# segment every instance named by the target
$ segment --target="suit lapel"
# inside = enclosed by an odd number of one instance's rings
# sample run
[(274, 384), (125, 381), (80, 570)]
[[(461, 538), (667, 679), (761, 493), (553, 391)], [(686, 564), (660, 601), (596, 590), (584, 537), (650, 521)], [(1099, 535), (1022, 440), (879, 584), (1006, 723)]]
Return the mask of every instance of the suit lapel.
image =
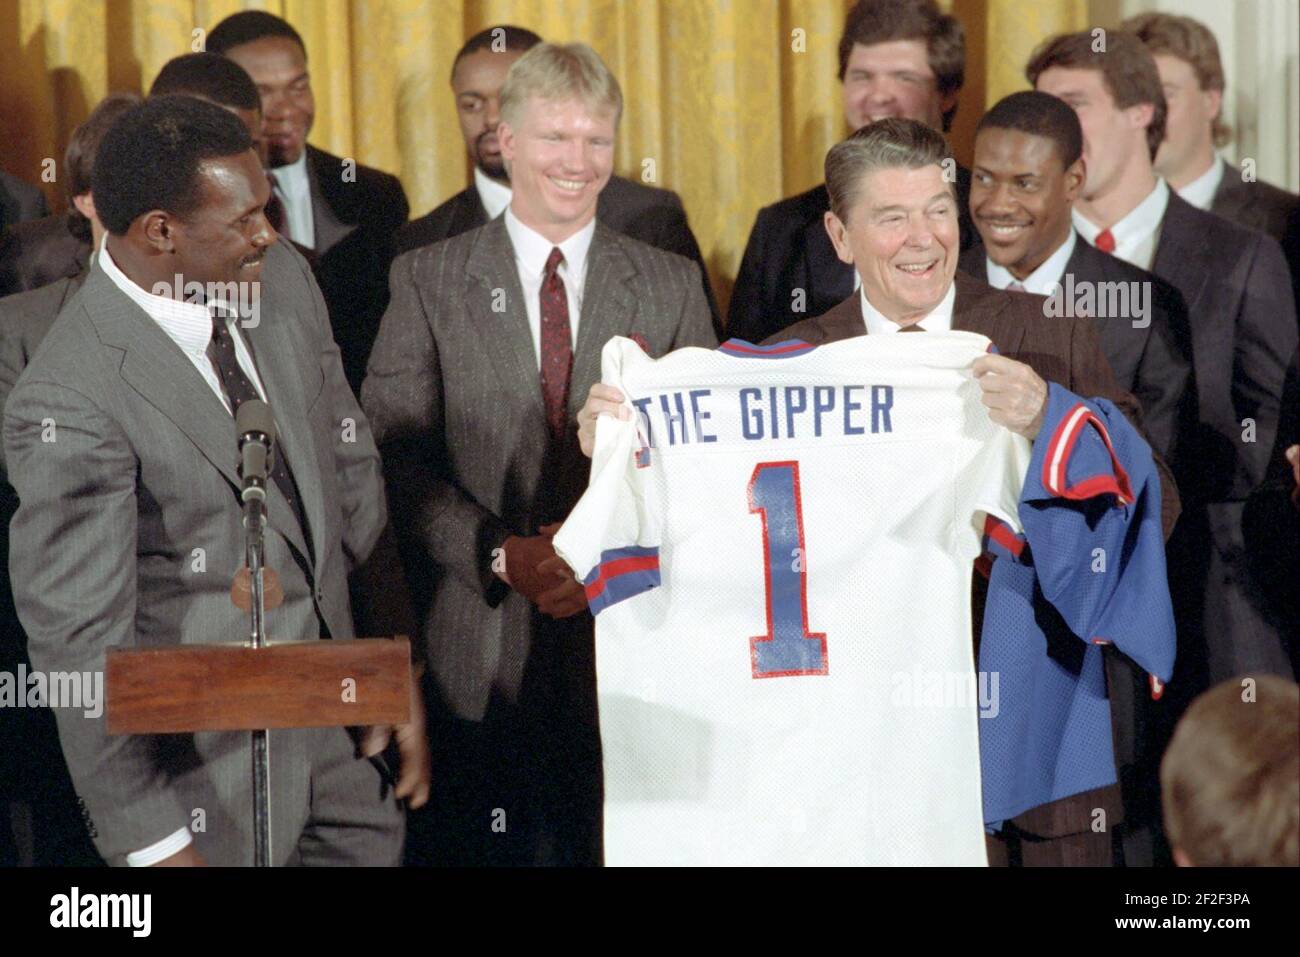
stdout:
[(1223, 176), (1211, 204), (1211, 211), (1227, 219), (1238, 222), (1254, 222), (1246, 214), (1254, 199), (1254, 193), (1245, 187), (1239, 168), (1229, 164), (1225, 164)]
[(985, 336), (995, 343), (1000, 353), (1007, 355), (1014, 355), (1020, 352), (1025, 332), (1024, 324), (1012, 322), (1002, 316), (1011, 297), (959, 271), (954, 278), (956, 289), (954, 302), (952, 328), (956, 330), (974, 332)]
[(471, 184), (460, 196), (460, 200), (453, 208), (452, 227), (448, 235), (453, 236), (484, 225), (488, 222), (487, 212), (476, 187)]
[(481, 340), (489, 353), (501, 386), (516, 393), (524, 407), (544, 421), (537, 357), (512, 246), (502, 216), (478, 229), (466, 263), (468, 287), (465, 303), (476, 330), (481, 330)]
[(1188, 242), (1197, 231), (1195, 223), (1188, 223), (1188, 211), (1194, 209), (1171, 190), (1165, 215), (1160, 226), (1157, 247), (1150, 271), (1172, 283), (1183, 292), (1189, 315), (1196, 316), (1202, 291), (1214, 271), (1203, 261), (1199, 243)]
[[(256, 366), (277, 424), (276, 444), (283, 450), (292, 473), (309, 528), (314, 529), (313, 544), (318, 551), (323, 545), (327, 523), (322, 489), (317, 478), (318, 453), (310, 426), (303, 376), (292, 371), (312, 368), (313, 358), (302, 354), (300, 344), (288, 332), (288, 323), (275, 314), (279, 302), (274, 293), (275, 282), (263, 282), (259, 324), (242, 330), (251, 347)], [(309, 556), (305, 535), (299, 527), (290, 505), (274, 482), (269, 482), (269, 522), (317, 567), (320, 555)], [(274, 249), (268, 256), (268, 267), (275, 253)]]
[(349, 210), (349, 192), (343, 189), (341, 159), (307, 145), (308, 158), (306, 164), (312, 207), (315, 256), (322, 256), (357, 228), (355, 210)]
[(574, 418), (586, 400), (586, 390), (579, 384), (600, 382), (601, 351), (610, 338), (632, 332), (637, 311), (636, 298), (629, 281), (638, 274), (636, 267), (627, 255), (617, 234), (600, 224), (598, 219), (588, 256), (572, 376), (567, 411)]
[[(120, 372), (124, 382), (164, 415), (228, 481), (234, 490), (241, 488), (234, 419), (192, 363), (156, 323), (117, 288), (99, 268), (94, 268), (87, 280), (86, 308), (105, 344), (124, 351)], [(304, 535), (293, 516), (292, 509), (274, 483), (269, 483), (269, 521), (304, 557), (309, 555)], [(290, 436), (286, 444), (290, 463), (304, 462), (294, 473), (304, 498), (303, 506), (311, 521), (324, 521), (319, 485), (302, 481), (302, 474), (314, 474), (315, 458), (302, 458), (308, 451), (294, 452), (301, 440)], [(280, 395), (289, 392), (274, 362), (258, 361), (258, 372), (274, 404)], [(305, 422), (305, 413), (291, 407), (277, 414), (277, 422)], [(284, 429), (277, 441), (286, 442)]]
[(1062, 283), (1066, 274), (1074, 275), (1079, 278), (1086, 278), (1086, 270), (1085, 259), (1087, 252), (1091, 247), (1081, 235), (1076, 235), (1075, 246), (1062, 272)]
[(82, 301), (103, 342), (124, 352), (119, 374), (127, 384), (173, 423), (214, 467), (237, 489), (239, 485), (233, 419), (211, 388), (176, 344), (96, 266), (90, 271)]

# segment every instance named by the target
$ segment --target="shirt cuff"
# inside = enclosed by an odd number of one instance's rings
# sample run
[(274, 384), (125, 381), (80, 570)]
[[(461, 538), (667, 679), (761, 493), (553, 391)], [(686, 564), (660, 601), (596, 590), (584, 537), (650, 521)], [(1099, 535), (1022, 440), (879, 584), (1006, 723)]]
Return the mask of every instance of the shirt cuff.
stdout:
[(143, 849), (128, 853), (126, 857), (127, 865), (131, 867), (145, 867), (152, 866), (165, 859), (175, 854), (192, 843), (192, 837), (187, 827), (183, 827), (171, 835)]

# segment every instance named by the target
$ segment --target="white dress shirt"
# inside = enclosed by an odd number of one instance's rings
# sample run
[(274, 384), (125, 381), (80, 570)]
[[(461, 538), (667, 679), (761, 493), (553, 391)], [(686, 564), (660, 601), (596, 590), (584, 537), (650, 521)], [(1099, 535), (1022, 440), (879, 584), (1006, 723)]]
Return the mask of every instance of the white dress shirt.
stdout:
[[(512, 209), (507, 208), (504, 214), (505, 225), (515, 254), (515, 263), (522, 288), (539, 371), (541, 366), (541, 326), (540, 295), (545, 265), (555, 244), (518, 220)], [(558, 245), (565, 259), (557, 271), (564, 284), (568, 303), (569, 323), (573, 347), (576, 351), (577, 338), (588, 254), (595, 228), (594, 217), (586, 226)]]
[[(230, 405), (222, 390), (216, 370), (205, 352), (212, 336), (212, 321), (207, 307), (201, 304), (185, 302), (146, 291), (125, 275), (116, 264), (105, 244), (94, 259), (114, 284), (146, 313), (181, 350), (201, 374), (204, 380), (229, 411)], [(145, 848), (126, 854), (127, 865), (134, 867), (151, 866), (182, 850), (193, 841), (188, 827), (183, 827), (161, 840)], [(238, 332), (236, 319), (227, 319), (227, 326), (234, 342), (237, 360), (263, 400), (267, 396), (242, 337)]]
[[(950, 283), (948, 290), (937, 307), (915, 324), (925, 331), (932, 332), (945, 332), (951, 330), (953, 309), (955, 300), (955, 283)], [(898, 323), (884, 316), (870, 303), (864, 286), (860, 292), (863, 315), (868, 334), (874, 335), (896, 333), (902, 328)]]
[(489, 221), (494, 219), (501, 215), (510, 204), (512, 197), (512, 189), (492, 179), (485, 174), (476, 166), (474, 170), (474, 183), (487, 215)]
[(274, 168), (270, 171), (276, 187), (276, 192), (283, 206), (290, 237), (293, 241), (306, 248), (315, 249), (314, 222), (309, 177), (306, 167), (307, 152), (305, 148), (295, 163)]
[(1209, 211), (1224, 174), (1226, 165), (1221, 156), (1216, 153), (1210, 167), (1206, 172), (1177, 191), (1181, 198), (1201, 210)]
[[(1155, 254), (1159, 229), (1168, 204), (1169, 194), (1168, 186), (1162, 178), (1158, 178), (1152, 192), (1109, 229), (1117, 244), (1112, 254), (1128, 263), (1149, 271)], [(1096, 238), (1103, 230), (1083, 216), (1076, 207), (1072, 212), (1073, 223), (1081, 236), (1092, 245), (1096, 245)]]
[(1047, 296), (1053, 295), (1062, 278), (1066, 266), (1075, 248), (1077, 237), (1075, 230), (1071, 227), (1067, 239), (1024, 280), (1018, 280), (1009, 270), (986, 257), (987, 284), (999, 289), (1006, 289), (1014, 282), (1018, 282), (1026, 292)]
[[(205, 304), (182, 301), (148, 292), (129, 279), (114, 262), (105, 245), (98, 259), (104, 271), (117, 287), (137, 304), (183, 352), (227, 410), (231, 408), (222, 388), (218, 374), (206, 352), (212, 337), (212, 321), (210, 312)], [(235, 318), (227, 318), (226, 324), (234, 344), (237, 361), (262, 399), (266, 401), (266, 393)]]

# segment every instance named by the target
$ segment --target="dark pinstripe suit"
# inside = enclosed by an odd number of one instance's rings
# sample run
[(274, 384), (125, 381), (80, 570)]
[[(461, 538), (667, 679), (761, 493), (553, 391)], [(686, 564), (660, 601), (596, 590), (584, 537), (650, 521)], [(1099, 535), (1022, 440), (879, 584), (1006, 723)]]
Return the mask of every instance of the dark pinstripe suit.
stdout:
[[(445, 789), (429, 803), (451, 846), (435, 849), (444, 861), (464, 851), (467, 862), (587, 862), (593, 859), (600, 804), (591, 616), (587, 613), (558, 622), (541, 616), (492, 572), (493, 551), (511, 534), (534, 535), (541, 525), (563, 519), (585, 487), (590, 466), (576, 444), (576, 415), (600, 372), (600, 349), (611, 336), (640, 333), (654, 356), (687, 345), (716, 346), (697, 265), (619, 234), (597, 223), (589, 251), (568, 406), (569, 430), (558, 447), (549, 443), (534, 346), (511, 242), (501, 217), (484, 226), (397, 257), (391, 275), (391, 295), (362, 390), (362, 404), (376, 431), (399, 531), (417, 595), (428, 605), (423, 630), (427, 647), (435, 788)], [(493, 808), (505, 809), (505, 834), (490, 831)]]

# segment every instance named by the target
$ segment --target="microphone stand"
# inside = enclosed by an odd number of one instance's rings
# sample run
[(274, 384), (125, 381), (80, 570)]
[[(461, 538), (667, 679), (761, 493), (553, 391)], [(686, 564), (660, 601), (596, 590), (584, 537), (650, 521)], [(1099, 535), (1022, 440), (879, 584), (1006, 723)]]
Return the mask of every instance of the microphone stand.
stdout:
[[(244, 493), (244, 524), (246, 535), (246, 563), (250, 577), (250, 631), (251, 647), (258, 650), (267, 644), (265, 626), (264, 549), (263, 535), (265, 487), (251, 483)], [(254, 864), (258, 867), (270, 867), (271, 853), (269, 777), (270, 771), (269, 748), (269, 733), (266, 728), (251, 731), (254, 802)]]

